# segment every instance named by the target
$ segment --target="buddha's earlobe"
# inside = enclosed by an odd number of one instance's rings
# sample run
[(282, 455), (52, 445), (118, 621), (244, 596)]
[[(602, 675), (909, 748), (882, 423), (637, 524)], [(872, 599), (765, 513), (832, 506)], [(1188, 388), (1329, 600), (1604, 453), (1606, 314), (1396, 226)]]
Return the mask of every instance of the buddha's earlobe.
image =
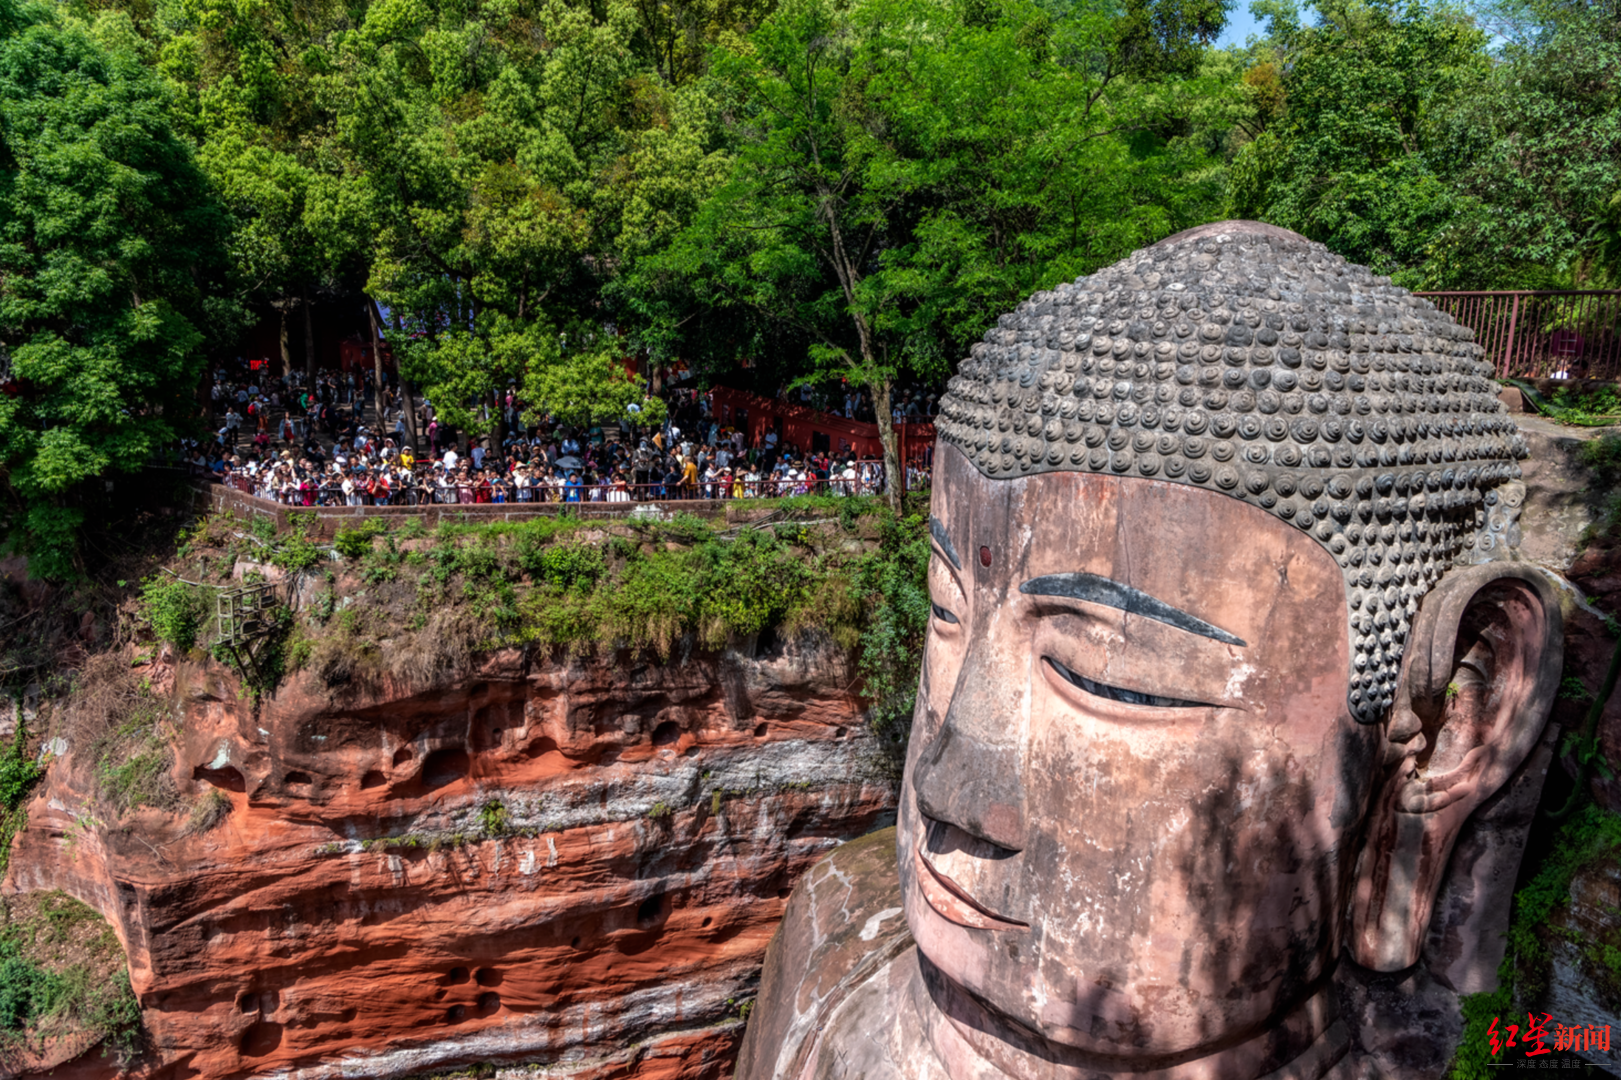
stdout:
[(1395, 703), (1385, 729), (1384, 781), (1371, 812), (1351, 910), (1350, 947), (1354, 960), (1379, 972), (1402, 970), (1419, 960), (1436, 894), (1461, 827), (1478, 806), (1507, 783), (1541, 737), (1558, 684), (1562, 663), (1562, 620), (1558, 599), (1546, 576), (1525, 564), (1502, 563), (1453, 570), (1424, 598), (1409, 640)]

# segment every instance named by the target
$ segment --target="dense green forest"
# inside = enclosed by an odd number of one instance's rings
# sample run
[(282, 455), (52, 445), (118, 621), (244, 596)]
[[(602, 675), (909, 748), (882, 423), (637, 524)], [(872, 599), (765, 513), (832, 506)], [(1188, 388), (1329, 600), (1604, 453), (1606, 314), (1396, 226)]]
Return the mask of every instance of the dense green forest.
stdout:
[(276, 310), (297, 340), (313, 302), (347, 297), (392, 321), (404, 375), (448, 417), (515, 382), (533, 409), (576, 416), (624, 397), (614, 358), (685, 359), (715, 382), (746, 368), (754, 383), (845, 376), (869, 386), (881, 407), (897, 378), (940, 379), (993, 319), (1030, 292), (1088, 272), (1175, 231), (1220, 217), (1250, 216), (1298, 230), (1410, 287), (1607, 286), (1621, 268), (1621, 1), (1496, 0), (1489, 6), (1326, 0), (1302, 12), (1283, 0), (1259, 0), (1267, 33), (1239, 49), (1216, 49), (1229, 0), (0, 0), (0, 361), (12, 382), (0, 401), (0, 530), (21, 540), (45, 575), (69, 573), (85, 492), (111, 471), (135, 469), (190, 422), (187, 401), (208, 357), (231, 350), (255, 310)]

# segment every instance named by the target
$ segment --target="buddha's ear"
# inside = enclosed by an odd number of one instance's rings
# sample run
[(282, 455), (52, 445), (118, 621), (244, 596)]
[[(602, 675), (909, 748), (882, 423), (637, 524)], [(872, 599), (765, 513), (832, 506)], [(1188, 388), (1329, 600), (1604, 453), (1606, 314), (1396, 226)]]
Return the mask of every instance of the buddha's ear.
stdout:
[(1383, 740), (1385, 781), (1371, 812), (1351, 912), (1351, 951), (1356, 962), (1378, 971), (1398, 971), (1418, 961), (1439, 886), (1461, 826), (1479, 805), (1507, 783), (1539, 740), (1558, 687), (1562, 664), (1562, 617), (1556, 593), (1545, 575), (1525, 564), (1495, 563), (1450, 571), (1423, 600), (1409, 637), (1401, 678)]

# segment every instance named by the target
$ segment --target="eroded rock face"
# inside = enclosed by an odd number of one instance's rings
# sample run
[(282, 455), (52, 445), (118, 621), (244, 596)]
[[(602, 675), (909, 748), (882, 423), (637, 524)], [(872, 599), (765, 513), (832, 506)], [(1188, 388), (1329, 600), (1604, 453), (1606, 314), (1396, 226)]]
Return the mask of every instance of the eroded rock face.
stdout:
[[(1580, 869), (1571, 884), (1570, 901), (1558, 915), (1557, 931), (1546, 936), (1551, 955), (1548, 973), (1548, 985), (1543, 1007), (1558, 1024), (1621, 1028), (1621, 975), (1613, 959), (1621, 934), (1614, 915), (1621, 897), (1621, 863), (1612, 857), (1600, 859)], [(1615, 1076), (1621, 1068), (1621, 1046), (1612, 1041), (1608, 1050), (1591, 1049), (1582, 1056), (1608, 1069)]]
[(52, 769), (11, 859), (9, 889), (61, 888), (97, 907), (120, 929), (163, 1076), (402, 1076), (471, 1062), (556, 1061), (585, 1076), (712, 1077), (729, 1073), (742, 1000), (751, 995), (762, 954), (799, 875), (833, 846), (892, 820), (893, 784), (839, 656), (792, 648), (773, 657), (699, 656), (661, 666), (618, 659), (555, 663), (516, 651), (496, 656), (457, 686), (416, 693), (385, 690), (334, 698), (307, 676), (255, 709), (217, 665), (153, 672), (161, 689), (172, 689), (184, 718), (183, 782), (224, 791), (232, 806), (222, 825), (196, 836), (183, 817), (144, 810), (119, 824), (96, 821), (88, 799), (91, 763), (71, 756)]

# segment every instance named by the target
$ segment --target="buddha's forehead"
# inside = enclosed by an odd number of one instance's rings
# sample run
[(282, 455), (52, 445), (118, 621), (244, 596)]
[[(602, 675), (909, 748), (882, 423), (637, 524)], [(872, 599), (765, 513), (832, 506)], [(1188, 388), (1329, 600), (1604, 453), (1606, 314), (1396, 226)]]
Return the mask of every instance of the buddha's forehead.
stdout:
[(1255, 507), (1219, 494), (1175, 484), (1078, 472), (1057, 472), (1000, 480), (985, 477), (952, 448), (942, 448), (932, 510), (960, 563), (963, 579), (993, 603), (1008, 603), (1026, 582), (1049, 575), (1087, 574), (1128, 587), (1225, 630), (1267, 654), (1280, 646), (1275, 629), (1288, 626), (1289, 647), (1305, 645), (1299, 638), (1308, 632), (1324, 643), (1343, 636), (1345, 591), (1338, 565), (1314, 540)]

